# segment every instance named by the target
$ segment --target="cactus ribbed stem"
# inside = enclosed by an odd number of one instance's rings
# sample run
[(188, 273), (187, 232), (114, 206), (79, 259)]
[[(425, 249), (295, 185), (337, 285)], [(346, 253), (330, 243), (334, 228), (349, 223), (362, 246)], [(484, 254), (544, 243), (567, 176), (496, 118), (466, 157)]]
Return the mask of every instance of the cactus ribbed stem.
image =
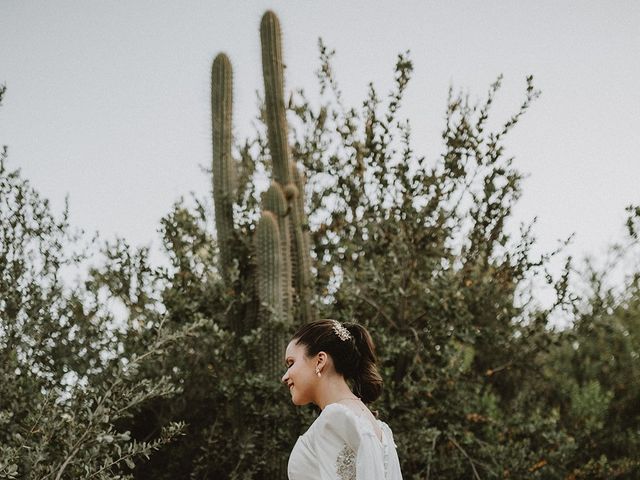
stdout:
[(265, 192), (263, 204), (264, 209), (273, 213), (277, 220), (280, 237), (281, 259), (282, 257), (281, 270), (282, 298), (284, 321), (290, 323), (292, 316), (293, 295), (292, 286), (291, 249), (291, 235), (289, 225), (289, 209), (282, 189), (277, 182), (272, 182), (270, 188)]
[(273, 163), (273, 169), (275, 180), (283, 186), (289, 184), (289, 150), (287, 137), (288, 133), (284, 96), (284, 82), (280, 25), (277, 16), (271, 11), (267, 11), (263, 16), (260, 27), (262, 51), (263, 76), (265, 89), (265, 97), (267, 116), (268, 139)]
[(298, 194), (291, 201), (292, 212), (291, 217), (296, 220), (290, 222), (292, 242), (292, 271), (294, 287), (297, 293), (299, 314), (304, 323), (315, 321), (315, 311), (312, 304), (312, 291), (310, 245), (309, 235), (303, 199), (305, 184), (304, 177), (299, 171), (294, 161), (290, 162), (290, 174)]
[(213, 63), (211, 78), (212, 135), (213, 153), (212, 166), (216, 229), (217, 233), (220, 252), (220, 268), (224, 279), (228, 281), (230, 269), (233, 264), (232, 243), (234, 241), (233, 206), (236, 184), (236, 175), (234, 161), (231, 154), (232, 134), (232, 70), (230, 62), (227, 56), (222, 53), (217, 55)]
[(280, 368), (285, 339), (282, 327), (284, 318), (282, 295), (282, 258), (281, 240), (276, 216), (272, 212), (264, 211), (257, 225), (255, 237), (257, 266), (257, 279), (258, 295), (261, 303), (260, 310), (261, 321), (265, 331), (263, 339), (265, 348), (265, 373), (271, 378), (277, 377)]
[(273, 319), (277, 321), (282, 319), (282, 295), (281, 280), (282, 256), (280, 242), (280, 236), (276, 217), (272, 212), (263, 211), (257, 225), (255, 237), (257, 268), (257, 278), (258, 294), (263, 312), (268, 319)]

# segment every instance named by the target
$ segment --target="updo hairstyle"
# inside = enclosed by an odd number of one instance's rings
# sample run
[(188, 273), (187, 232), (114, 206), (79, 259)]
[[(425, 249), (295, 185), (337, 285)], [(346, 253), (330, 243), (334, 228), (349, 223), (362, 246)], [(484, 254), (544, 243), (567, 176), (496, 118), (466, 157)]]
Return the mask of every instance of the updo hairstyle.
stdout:
[[(382, 391), (382, 379), (376, 367), (376, 361), (375, 348), (371, 337), (365, 327), (355, 323), (338, 323), (334, 320), (325, 319), (309, 323), (300, 328), (293, 337), (297, 345), (305, 345), (307, 356), (313, 356), (322, 351), (330, 355), (333, 361), (336, 372), (343, 375), (345, 379), (351, 384), (354, 392), (364, 403), (372, 402), (380, 396)], [(347, 329), (350, 335), (345, 339), (341, 339), (336, 330), (338, 324)]]

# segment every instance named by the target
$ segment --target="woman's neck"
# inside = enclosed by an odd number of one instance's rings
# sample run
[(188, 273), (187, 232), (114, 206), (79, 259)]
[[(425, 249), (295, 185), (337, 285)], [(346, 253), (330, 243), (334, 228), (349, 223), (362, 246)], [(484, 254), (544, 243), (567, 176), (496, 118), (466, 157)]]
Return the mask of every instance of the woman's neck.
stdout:
[(352, 392), (342, 376), (323, 379), (324, 380), (319, 386), (315, 404), (322, 410), (328, 405), (346, 399), (357, 398)]

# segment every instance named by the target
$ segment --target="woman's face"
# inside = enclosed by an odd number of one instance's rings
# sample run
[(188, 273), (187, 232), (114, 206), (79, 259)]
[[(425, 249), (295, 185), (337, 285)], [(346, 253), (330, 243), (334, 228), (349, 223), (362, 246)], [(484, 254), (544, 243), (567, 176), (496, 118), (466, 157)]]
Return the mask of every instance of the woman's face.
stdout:
[(296, 344), (296, 340), (292, 340), (287, 346), (285, 354), (285, 362), (287, 369), (281, 380), (286, 384), (289, 389), (292, 399), (293, 404), (298, 405), (305, 405), (314, 401), (319, 378), (315, 370), (318, 363), (316, 356), (310, 358), (306, 354), (306, 347), (301, 344)]

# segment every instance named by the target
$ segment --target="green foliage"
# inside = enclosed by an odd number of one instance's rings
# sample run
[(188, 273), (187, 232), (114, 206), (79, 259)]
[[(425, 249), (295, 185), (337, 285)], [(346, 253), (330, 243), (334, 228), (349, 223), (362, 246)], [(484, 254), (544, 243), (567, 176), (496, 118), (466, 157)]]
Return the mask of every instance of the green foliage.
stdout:
[[(559, 346), (549, 356), (545, 374), (548, 382), (547, 390), (553, 395), (553, 401), (564, 414), (561, 427), (574, 438), (579, 447), (566, 466), (574, 479), (637, 478), (640, 473), (640, 465), (637, 454), (640, 449), (640, 410), (637, 402), (640, 397), (640, 281), (638, 265), (640, 254), (638, 239), (630, 228), (628, 242), (623, 247), (614, 246), (607, 261), (598, 269), (589, 261), (581, 273), (586, 289), (584, 299), (576, 304), (574, 311), (575, 319), (572, 328), (561, 333)], [(614, 288), (611, 276), (623, 267), (633, 266), (621, 287)]]
[[(167, 422), (155, 438), (148, 441), (135, 440), (129, 431), (118, 427), (151, 400), (174, 396), (180, 388), (165, 375), (152, 379), (140, 373), (163, 356), (164, 349), (193, 333), (200, 325), (190, 324), (171, 332), (162, 327), (162, 316), (145, 314), (145, 319), (152, 324), (143, 327), (150, 334), (135, 354), (124, 354), (122, 336), (117, 327), (117, 321), (105, 306), (103, 293), (96, 282), (89, 281), (72, 289), (65, 286), (64, 273), (80, 267), (86, 255), (71, 250), (78, 245), (78, 237), (69, 231), (66, 209), (60, 219), (51, 214), (49, 206), (18, 172), (6, 169), (6, 148), (0, 160), (0, 236), (2, 240), (0, 256), (0, 432), (0, 478), (66, 479), (71, 478), (130, 478), (136, 461), (146, 457), (181, 434), (185, 426), (180, 422)], [(130, 265), (137, 275), (143, 274), (136, 265)], [(117, 251), (118, 262), (126, 259)]]

